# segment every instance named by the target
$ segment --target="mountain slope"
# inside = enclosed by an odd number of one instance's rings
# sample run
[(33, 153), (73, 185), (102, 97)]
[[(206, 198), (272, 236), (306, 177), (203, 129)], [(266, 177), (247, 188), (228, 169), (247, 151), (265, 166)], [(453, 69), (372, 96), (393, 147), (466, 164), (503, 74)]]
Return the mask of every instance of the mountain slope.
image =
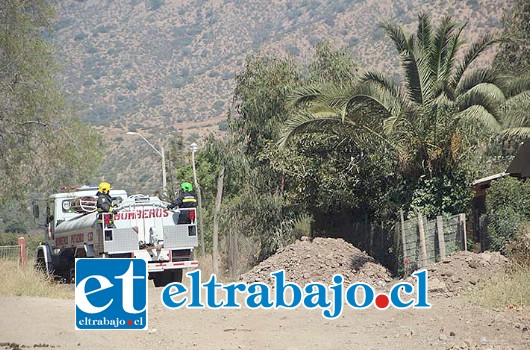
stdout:
[(322, 40), (332, 41), (337, 47), (348, 46), (362, 65), (376, 67), (385, 71), (398, 72), (398, 59), (378, 25), (382, 20), (395, 20), (412, 28), (420, 11), (430, 13), (436, 21), (446, 14), (469, 22), (464, 36), (474, 41), (480, 34), (499, 29), (502, 15), (513, 4), (512, 0), (471, 0), (459, 2), (406, 0), (355, 1), (335, 0), (211, 0), (121, 0), (55, 0), (57, 18), (56, 46), (64, 66), (64, 75), (60, 77), (66, 92), (84, 120), (99, 127), (108, 136), (109, 154), (105, 166), (105, 177), (119, 186), (132, 183), (137, 190), (150, 191), (157, 187), (159, 174), (152, 169), (159, 169), (160, 161), (141, 140), (123, 136), (127, 130), (138, 130), (154, 144), (162, 145), (178, 130), (183, 130), (189, 141), (210, 132), (216, 132), (229, 105), (235, 82), (233, 78), (243, 68), (247, 55), (255, 53), (292, 54), (304, 62), (309, 62), (315, 44)]

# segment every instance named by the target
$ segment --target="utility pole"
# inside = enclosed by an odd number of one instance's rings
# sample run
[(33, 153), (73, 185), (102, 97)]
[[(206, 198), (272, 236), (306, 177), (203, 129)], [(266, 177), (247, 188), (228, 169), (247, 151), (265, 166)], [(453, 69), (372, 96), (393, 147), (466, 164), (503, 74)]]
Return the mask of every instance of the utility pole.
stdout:
[(201, 248), (201, 257), (205, 256), (204, 233), (203, 226), (202, 203), (201, 192), (200, 187), (197, 180), (195, 162), (195, 153), (198, 149), (198, 146), (195, 142), (190, 145), (192, 153), (192, 166), (194, 181), (195, 188), (196, 188), (198, 204), (198, 209), (199, 233), (199, 237)]

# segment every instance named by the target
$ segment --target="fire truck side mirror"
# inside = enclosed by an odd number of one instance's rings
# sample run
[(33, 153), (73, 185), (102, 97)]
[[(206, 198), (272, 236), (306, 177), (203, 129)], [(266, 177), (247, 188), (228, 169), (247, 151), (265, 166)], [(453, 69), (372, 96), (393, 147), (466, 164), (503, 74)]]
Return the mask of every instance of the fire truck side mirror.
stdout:
[(39, 200), (35, 200), (32, 204), (32, 211), (34, 218), (34, 222), (39, 226), (44, 226), (44, 227), (48, 224), (47, 219), (46, 217), (41, 217), (41, 214), (45, 214), (40, 212), (40, 208), (43, 203)]
[(33, 215), (35, 219), (38, 219), (40, 216), (39, 206), (38, 205), (34, 203), (33, 206)]

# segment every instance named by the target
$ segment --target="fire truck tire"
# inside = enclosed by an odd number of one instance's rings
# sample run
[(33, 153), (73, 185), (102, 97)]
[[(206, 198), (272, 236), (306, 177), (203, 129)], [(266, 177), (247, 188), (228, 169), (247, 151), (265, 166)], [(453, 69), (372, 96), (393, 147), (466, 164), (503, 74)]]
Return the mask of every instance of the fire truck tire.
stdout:
[(47, 273), (46, 268), (45, 258), (44, 257), (42, 251), (39, 251), (35, 264), (35, 269), (40, 273), (46, 274)]
[(181, 283), (183, 278), (183, 271), (182, 269), (178, 269), (176, 270), (172, 270), (173, 275), (172, 279), (172, 283), (173, 282)]
[(157, 272), (153, 274), (153, 280), (155, 287), (164, 287), (169, 284), (171, 283), (178, 282), (178, 283), (182, 282), (182, 269), (178, 269), (174, 270), (169, 270), (162, 272)]

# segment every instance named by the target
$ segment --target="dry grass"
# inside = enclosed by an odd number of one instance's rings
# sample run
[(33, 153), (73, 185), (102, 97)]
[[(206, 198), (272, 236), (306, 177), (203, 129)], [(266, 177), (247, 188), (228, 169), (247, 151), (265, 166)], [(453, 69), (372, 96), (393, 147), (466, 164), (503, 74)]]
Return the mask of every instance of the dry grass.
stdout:
[(505, 248), (507, 255), (514, 264), (521, 266), (530, 266), (530, 224), (528, 221), (517, 234), (516, 238), (507, 244)]
[(210, 277), (213, 273), (212, 262), (212, 256), (209, 252), (207, 255), (206, 253), (204, 257), (200, 257), (200, 254), (196, 253), (197, 254), (196, 258), (199, 262), (199, 268), (201, 271), (201, 276), (204, 282), (208, 281)]
[(17, 262), (3, 259), (0, 259), (0, 295), (5, 296), (30, 296), (47, 297), (57, 299), (74, 299), (74, 290), (67, 285), (62, 285), (55, 282), (43, 274), (38, 272), (31, 266), (31, 262), (28, 263), (27, 269), (23, 269), (18, 266)]
[(515, 268), (511, 271), (504, 274), (498, 274), (493, 277), (468, 295), (469, 300), (474, 304), (495, 308), (526, 308), (530, 307), (530, 266)]
[[(213, 273), (212, 258), (212, 253), (207, 253), (204, 257), (200, 257), (200, 253), (196, 253), (195, 259), (199, 261), (199, 267), (197, 268), (201, 270), (201, 278), (202, 282), (208, 282), (211, 277)], [(221, 256), (219, 266), (219, 274), (215, 277), (218, 282), (228, 283), (234, 281), (234, 279), (227, 276), (228, 273), (222, 257)], [(184, 273), (183, 284), (189, 286), (189, 279), (184, 275), (188, 272), (192, 272), (191, 268), (190, 270), (185, 270)]]
[(511, 308), (515, 307), (530, 308), (530, 224), (526, 224), (524, 228), (518, 233), (518, 237), (506, 245), (506, 252), (512, 264), (511, 270), (504, 274), (495, 275), (490, 282), (484, 284), (477, 290), (470, 294), (471, 301), (477, 304), (490, 307), (507, 307)]

